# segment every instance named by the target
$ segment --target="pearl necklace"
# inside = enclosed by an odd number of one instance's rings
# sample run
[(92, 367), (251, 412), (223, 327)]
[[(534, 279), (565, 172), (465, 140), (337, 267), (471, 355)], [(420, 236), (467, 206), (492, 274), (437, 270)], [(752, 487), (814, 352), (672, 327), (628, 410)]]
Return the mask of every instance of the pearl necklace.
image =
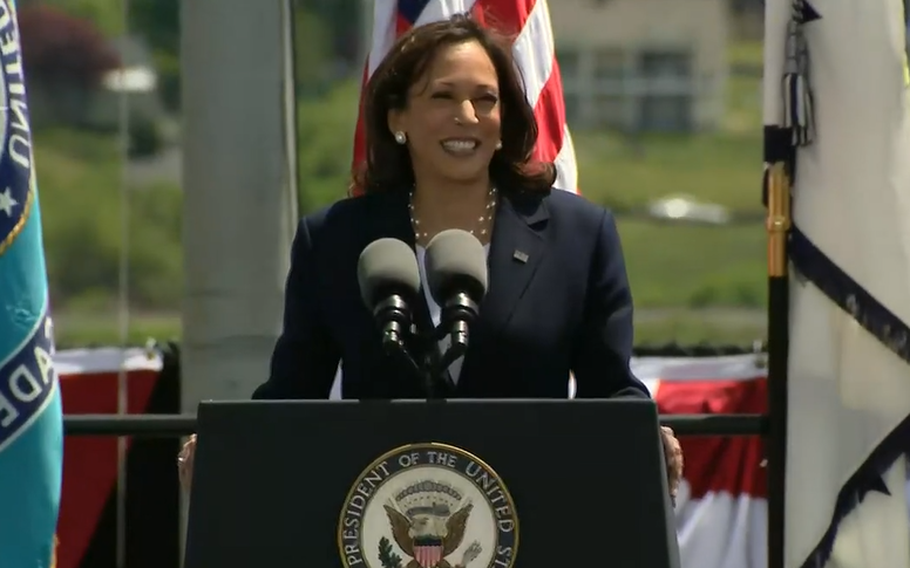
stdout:
[[(489, 233), (490, 225), (494, 217), (497, 200), (497, 188), (491, 187), (488, 194), (488, 200), (486, 205), (484, 214), (478, 217), (477, 222), (477, 227), (469, 230), (470, 234), (477, 236), (485, 236)], [(412, 227), (417, 242), (428, 239), (429, 235), (427, 231), (422, 231), (420, 225), (420, 221), (415, 212), (413, 198), (414, 194), (413, 189), (410, 193), (409, 204), (409, 211)]]

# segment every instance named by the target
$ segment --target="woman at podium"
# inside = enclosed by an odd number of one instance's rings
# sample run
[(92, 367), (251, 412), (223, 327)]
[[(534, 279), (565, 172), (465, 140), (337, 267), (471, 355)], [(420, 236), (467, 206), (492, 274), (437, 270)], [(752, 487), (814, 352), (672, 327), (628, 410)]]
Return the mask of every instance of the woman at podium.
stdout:
[[(489, 288), (471, 332), (471, 342), (464, 360), (451, 366), (451, 397), (470, 398), (537, 397), (566, 398), (569, 373), (574, 373), (578, 397), (650, 396), (645, 386), (629, 370), (633, 341), (632, 300), (615, 220), (607, 210), (571, 192), (553, 189), (556, 173), (553, 164), (534, 163), (530, 158), (538, 137), (538, 125), (513, 61), (510, 44), (465, 16), (421, 26), (402, 36), (372, 75), (365, 92), (366, 162), (354, 182), (364, 192), (303, 218), (297, 230), (286, 289), (283, 332), (274, 350), (269, 378), (252, 396), (258, 399), (328, 399), (339, 362), (342, 367), (341, 395), (354, 399), (425, 398), (424, 382), (383, 351), (377, 326), (361, 298), (357, 272), (358, 258), (366, 246), (380, 238), (393, 237), (413, 246), (419, 261), (432, 237), (454, 227), (472, 233), (488, 253)], [(437, 326), (440, 309), (427, 293), (412, 310), (429, 313)]]
[[(384, 350), (374, 317), (363, 303), (358, 277), (358, 259), (367, 245), (382, 238), (396, 238), (413, 248), (425, 281), (425, 248), (439, 232), (458, 228), (475, 236), (487, 254), (488, 287), (471, 330), (466, 353), (446, 370), (441, 396), (452, 398), (566, 398), (569, 373), (574, 374), (577, 398), (650, 397), (648, 390), (630, 371), (633, 336), (632, 299), (615, 219), (607, 210), (571, 192), (554, 189), (556, 170), (552, 163), (537, 163), (530, 159), (540, 132), (512, 56), (511, 43), (466, 16), (416, 27), (399, 39), (371, 77), (365, 92), (366, 163), (354, 178), (359, 194), (303, 218), (297, 230), (286, 289), (283, 331), (273, 353), (269, 378), (252, 394), (255, 399), (328, 399), (340, 363), (342, 368), (341, 391), (343, 398), (362, 399), (426, 398), (426, 381)], [(440, 307), (430, 294), (420, 293), (412, 309), (418, 334), (440, 324)], [(438, 349), (436, 340), (412, 343), (415, 350)], [(678, 453), (677, 440), (665, 431), (672, 457)]]

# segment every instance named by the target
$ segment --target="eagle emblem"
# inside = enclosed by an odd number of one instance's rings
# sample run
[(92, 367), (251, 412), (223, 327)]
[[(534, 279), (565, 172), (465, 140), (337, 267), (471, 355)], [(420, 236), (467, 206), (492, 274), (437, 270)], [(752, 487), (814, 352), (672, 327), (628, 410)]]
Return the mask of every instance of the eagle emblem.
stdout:
[(376, 458), (357, 478), (343, 504), (337, 530), (339, 555), (344, 568), (514, 568), (518, 547), (518, 521), (513, 500), (502, 480), (493, 469), (477, 457), (460, 448), (439, 442), (402, 445)]
[[(411, 558), (403, 568), (464, 568), (482, 552), (481, 544), (475, 540), (465, 549), (460, 558), (454, 564), (447, 559), (463, 544), (473, 504), (457, 489), (445, 482), (423, 480), (409, 486), (399, 492), (383, 506), (389, 521), (393, 539), (403, 553)], [(380, 558), (385, 568), (399, 568), (402, 561), (390, 552), (391, 545), (386, 538), (380, 541)]]

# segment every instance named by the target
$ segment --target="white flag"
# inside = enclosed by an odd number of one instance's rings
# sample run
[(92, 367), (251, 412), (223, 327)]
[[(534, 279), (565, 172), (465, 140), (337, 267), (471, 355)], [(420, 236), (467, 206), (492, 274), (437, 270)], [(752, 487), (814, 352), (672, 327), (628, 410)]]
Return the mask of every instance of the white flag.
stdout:
[[(906, 497), (906, 457), (910, 448), (910, 251), (910, 100), (905, 71), (905, 24), (901, 0), (808, 0), (795, 6), (813, 18), (801, 26), (809, 56), (808, 80), (813, 96), (814, 131), (811, 142), (797, 150), (794, 186), (790, 328), (789, 393), (785, 543), (786, 568), (910, 568), (910, 533)], [(764, 107), (766, 129), (788, 124), (785, 115), (800, 105), (784, 104), (784, 81), (788, 24), (794, 16), (794, 0), (767, 0)]]

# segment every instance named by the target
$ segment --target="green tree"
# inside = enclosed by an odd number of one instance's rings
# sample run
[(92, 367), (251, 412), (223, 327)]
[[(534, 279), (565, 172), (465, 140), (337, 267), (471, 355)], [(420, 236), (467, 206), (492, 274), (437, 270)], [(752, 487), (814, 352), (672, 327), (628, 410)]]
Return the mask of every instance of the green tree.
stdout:
[(125, 30), (124, 11), (124, 0), (33, 0), (26, 2), (20, 1), (18, 6), (23, 7), (28, 4), (43, 4), (53, 6), (73, 16), (91, 21), (98, 30), (102, 32), (105, 36), (112, 37), (123, 35)]
[[(372, 19), (372, 2), (366, 2), (362, 0), (295, 0), (294, 6), (297, 13), (306, 11), (322, 22), (327, 36), (324, 40), (326, 49), (338, 60), (344, 64), (351, 65), (358, 68), (364, 63), (360, 60), (363, 45), (367, 40), (362, 33), (365, 23), (364, 18)], [(306, 39), (299, 32), (297, 38)], [(314, 42), (307, 42), (312, 50)]]
[[(143, 37), (152, 48), (155, 65), (161, 79), (161, 93), (166, 105), (173, 110), (180, 109), (180, 0), (130, 0), (130, 31)], [(294, 11), (294, 26), (295, 74), (298, 96), (312, 96), (322, 94), (328, 89), (332, 79), (333, 55), (333, 25), (319, 12), (298, 5)]]
[(359, 81), (351, 80), (338, 86), (322, 97), (302, 101), (298, 106), (298, 184), (302, 214), (346, 196), (350, 182), (354, 130), (357, 117), (359, 97)]
[(179, 0), (130, 0), (130, 32), (144, 38), (152, 50), (153, 61), (160, 78), (159, 84), (161, 97), (167, 108), (175, 111), (180, 109), (180, 7)]
[[(118, 290), (120, 259), (123, 245), (121, 208), (123, 196), (121, 156), (115, 136), (99, 133), (77, 132), (70, 130), (46, 130), (35, 133), (35, 145), (50, 290), (55, 306), (65, 308), (73, 306), (90, 307), (95, 310), (113, 305)], [(129, 187), (129, 242), (130, 297), (135, 307), (176, 309), (179, 305), (182, 277), (182, 254), (180, 226), (182, 194), (177, 186)]]
[(141, 35), (155, 51), (164, 51), (175, 55), (179, 53), (180, 39), (180, 5), (179, 0), (130, 0), (129, 9), (130, 31)]
[(306, 98), (324, 94), (331, 82), (332, 60), (331, 31), (324, 20), (309, 10), (299, 8), (294, 11), (294, 66), (296, 90), (298, 98)]

